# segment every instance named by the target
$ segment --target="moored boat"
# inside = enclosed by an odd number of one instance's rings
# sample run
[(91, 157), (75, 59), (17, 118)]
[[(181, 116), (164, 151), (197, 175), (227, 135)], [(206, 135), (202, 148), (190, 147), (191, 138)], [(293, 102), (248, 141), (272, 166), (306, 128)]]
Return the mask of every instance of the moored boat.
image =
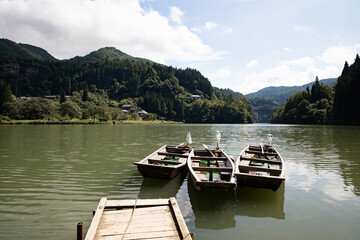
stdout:
[[(188, 162), (189, 175), (194, 185), (196, 190), (212, 189), (227, 190), (236, 188), (236, 183), (234, 175), (234, 164), (230, 157), (222, 150), (218, 148), (218, 144), (216, 150), (210, 150), (205, 144), (203, 149), (194, 150), (190, 155)], [(217, 132), (217, 144), (221, 138), (219, 132)]]
[(178, 146), (170, 145), (165, 145), (160, 148), (142, 160), (134, 163), (138, 168), (143, 177), (150, 177), (171, 179), (173, 178), (186, 168), (186, 164), (190, 154), (194, 150), (188, 146), (176, 145)]
[(271, 144), (272, 136), (269, 136), (269, 144), (267, 145), (260, 144), (259, 146), (254, 146), (250, 145), (243, 150), (238, 156), (236, 162), (236, 169), (234, 174), (236, 177), (238, 186), (247, 186), (252, 187), (272, 189), (274, 191), (276, 191), (285, 179), (285, 168), (283, 159), (279, 153)]
[(215, 150), (205, 149), (203, 150), (195, 150), (192, 152), (188, 161), (189, 175), (191, 179), (194, 184), (196, 190), (211, 189), (220, 189), (225, 190), (234, 189), (236, 185), (235, 179), (233, 174), (234, 172), (234, 166), (233, 162), (227, 154), (222, 150)]

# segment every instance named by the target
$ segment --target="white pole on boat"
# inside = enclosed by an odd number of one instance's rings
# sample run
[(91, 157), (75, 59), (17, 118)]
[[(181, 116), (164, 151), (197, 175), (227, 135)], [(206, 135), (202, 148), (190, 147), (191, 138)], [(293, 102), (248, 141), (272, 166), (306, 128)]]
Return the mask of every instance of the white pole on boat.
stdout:
[(219, 149), (219, 145), (221, 138), (221, 134), (218, 130), (216, 133), (217, 147), (216, 149), (218, 150)]
[(258, 145), (260, 145), (262, 153), (263, 156), (264, 154), (264, 146), (262, 142)]
[(269, 134), (267, 135), (268, 139), (268, 145), (271, 146), (272, 144), (273, 137), (272, 134)]
[(190, 131), (188, 131), (187, 134), (186, 141), (187, 139), (187, 144), (188, 146), (192, 144), (192, 140)]

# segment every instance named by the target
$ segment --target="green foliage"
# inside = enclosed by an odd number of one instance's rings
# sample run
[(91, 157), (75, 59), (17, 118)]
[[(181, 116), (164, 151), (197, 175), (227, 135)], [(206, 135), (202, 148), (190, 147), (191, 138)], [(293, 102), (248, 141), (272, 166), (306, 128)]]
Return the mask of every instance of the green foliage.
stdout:
[[(247, 102), (253, 107), (254, 111), (256, 109), (275, 110), (279, 108), (280, 106), (280, 104), (270, 99), (260, 98), (257, 97), (253, 99), (247, 99)], [(253, 116), (254, 122), (266, 122), (266, 123), (270, 122), (270, 118), (273, 112), (271, 111), (253, 112), (253, 113)]]
[(88, 95), (86, 87), (83, 91), (82, 100), (84, 102), (88, 101)]
[(157, 120), (157, 115), (153, 113), (148, 113), (150, 114), (146, 114), (143, 118), (143, 120), (148, 121), (153, 121)]
[(133, 114), (129, 115), (128, 119), (131, 120), (139, 120), (140, 118), (140, 116), (136, 113), (131, 113)]
[[(155, 63), (145, 59), (134, 58), (114, 48), (102, 48), (85, 56), (62, 61), (50, 61), (45, 57), (46, 53), (39, 48), (28, 45), (20, 45), (7, 41), (2, 48), (0, 40), (0, 52), (3, 48), (8, 54), (0, 54), (0, 78), (10, 85), (16, 96), (35, 96), (40, 97), (48, 95), (72, 95), (72, 101), (78, 105), (81, 109), (82, 118), (92, 118), (113, 119), (106, 108), (109, 104), (109, 99), (113, 101), (111, 105), (115, 107), (114, 102), (120, 102), (120, 106), (125, 103), (133, 104), (149, 112), (155, 113), (159, 118), (192, 122), (252, 122), (251, 109), (241, 94), (228, 91), (224, 92), (213, 88), (209, 80), (198, 71), (194, 69), (179, 69)], [(205, 103), (206, 116), (195, 116), (199, 113), (194, 110), (199, 107), (186, 100), (193, 94), (200, 95)], [(60, 115), (70, 116), (65, 110)], [(65, 98), (61, 98), (61, 104), (65, 103)], [(41, 55), (44, 57), (34, 57), (35, 52), (37, 56)]]
[(303, 91), (298, 92), (294, 94), (276, 111), (275, 111), (270, 120), (273, 123), (286, 123), (309, 124), (324, 124), (329, 122), (329, 117), (334, 96), (334, 91), (329, 85), (319, 84), (318, 78), (316, 76), (315, 82), (310, 91), (307, 89)]
[[(270, 99), (281, 104), (285, 103), (289, 97), (297, 92), (308, 89), (310, 93), (310, 89), (314, 83), (313, 82), (300, 86), (295, 86), (287, 87), (283, 86), (277, 87), (267, 87), (260, 90), (254, 93), (247, 94), (246, 97), (249, 98), (257, 98), (255, 97)], [(324, 79), (319, 81), (320, 84), (328, 85), (331, 87), (335, 86), (336, 80), (336, 78), (330, 78), (328, 79)]]
[(0, 81), (0, 107), (4, 105), (3, 104), (11, 102), (13, 102), (13, 96), (10, 88), (8, 84), (2, 81)]
[(66, 97), (65, 90), (62, 90), (60, 96), (60, 100), (59, 101), (61, 105), (63, 103), (66, 102)]
[(49, 119), (58, 117), (58, 103), (53, 101), (41, 98), (34, 98), (32, 99), (25, 99), (21, 101), (20, 100), (21, 105), (18, 105), (21, 118), (22, 119), (34, 120), (37, 119)]
[(332, 114), (332, 119), (335, 124), (356, 125), (360, 125), (360, 101), (358, 100), (360, 91), (360, 59), (357, 54), (354, 62), (350, 67), (346, 61), (341, 75), (338, 79), (337, 84), (335, 88), (335, 93), (334, 104)]
[(80, 119), (82, 115), (82, 111), (80, 107), (75, 102), (71, 101), (67, 101), (60, 104), (60, 108), (59, 111), (61, 115), (61, 116), (65, 117), (74, 118)]

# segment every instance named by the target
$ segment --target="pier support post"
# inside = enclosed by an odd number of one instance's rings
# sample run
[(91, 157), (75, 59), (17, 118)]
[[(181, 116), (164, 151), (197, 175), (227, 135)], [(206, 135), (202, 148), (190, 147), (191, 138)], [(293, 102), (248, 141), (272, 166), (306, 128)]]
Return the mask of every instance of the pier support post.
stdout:
[(83, 240), (83, 222), (78, 222), (77, 225), (77, 240)]

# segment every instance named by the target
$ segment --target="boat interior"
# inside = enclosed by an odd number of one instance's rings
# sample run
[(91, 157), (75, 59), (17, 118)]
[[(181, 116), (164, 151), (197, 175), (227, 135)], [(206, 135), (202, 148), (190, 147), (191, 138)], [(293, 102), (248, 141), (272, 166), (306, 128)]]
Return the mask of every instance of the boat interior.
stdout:
[(276, 152), (271, 146), (265, 145), (262, 152), (261, 146), (250, 146), (244, 151), (240, 157), (240, 160), (238, 164), (239, 170), (240, 173), (244, 173), (253, 175), (266, 176), (279, 176), (282, 171), (282, 163), (280, 157)]
[(191, 156), (192, 161), (191, 163), (194, 171), (201, 181), (231, 181), (232, 167), (228, 159), (222, 151), (216, 150), (195, 150), (193, 158)]

